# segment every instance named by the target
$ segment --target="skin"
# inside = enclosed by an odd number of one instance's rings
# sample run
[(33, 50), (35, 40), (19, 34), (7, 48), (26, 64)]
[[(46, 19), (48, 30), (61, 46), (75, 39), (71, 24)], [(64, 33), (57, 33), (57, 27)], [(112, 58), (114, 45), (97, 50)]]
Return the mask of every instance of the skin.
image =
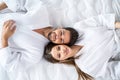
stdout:
[(4, 23), (2, 31), (2, 38), (1, 36), (2, 44), (2, 48), (9, 46), (8, 45), (8, 39), (12, 36), (16, 29), (15, 22), (13, 20), (9, 20), (5, 22)]
[[(53, 43), (60, 44), (66, 44), (70, 42), (70, 32), (64, 29), (57, 29), (48, 33), (47, 38), (53, 42)], [(116, 22), (115, 24), (115, 28), (120, 28), (120, 22)]]
[[(39, 33), (43, 35), (47, 38), (49, 39), (54, 43), (62, 44), (66, 44), (69, 43), (70, 39), (70, 32), (64, 29), (60, 29), (52, 30), (52, 28), (48, 27), (44, 28), (46, 29), (42, 29), (38, 30), (40, 29), (34, 30), (34, 31)], [(2, 36), (1, 41), (2, 39), (2, 47), (6, 47), (8, 44), (8, 38), (12, 36), (15, 30), (15, 24), (14, 26), (15, 22), (13, 20), (9, 20), (5, 22), (3, 26)], [(120, 28), (120, 22), (116, 22), (115, 24), (115, 28)]]
[[(53, 31), (52, 27), (51, 29), (50, 26), (46, 26), (48, 27), (40, 29), (32, 30), (39, 33), (40, 34), (41, 34), (47, 38), (52, 42), (58, 44), (68, 44), (70, 41), (70, 32), (68, 30), (62, 29), (57, 29)], [(2, 10), (6, 8), (7, 8), (7, 7), (6, 3), (2, 2), (0, 4), (0, 10)]]
[(53, 43), (62, 44), (66, 44), (70, 42), (70, 31), (63, 29), (56, 29), (56, 30), (49, 32), (48, 37), (48, 39), (52, 41)]
[(0, 5), (0, 10), (2, 10), (8, 7), (7, 6), (4, 2), (1, 2)]
[(116, 22), (115, 24), (115, 28), (120, 28), (120, 22)]
[[(52, 34), (49, 34), (53, 36), (50, 36), (52, 39), (56, 37), (55, 36), (57, 37), (56, 40), (52, 41), (54, 40), (51, 40), (52, 42), (60, 44), (64, 44), (65, 42), (65, 44), (69, 43), (70, 39), (70, 32), (68, 30), (62, 29), (57, 29), (53, 31), (53, 29), (49, 27), (46, 27), (46, 28), (34, 30), (32, 31), (38, 32), (38, 33), (43, 35), (44, 36), (48, 38), (48, 34), (50, 33)], [(8, 46), (8, 38), (13, 35), (13, 34), (15, 30), (15, 24), (14, 26), (15, 22), (16, 21), (11, 20), (7, 20), (9, 21), (4, 22), (2, 34), (2, 47)], [(53, 35), (54, 33), (55, 35)]]
[(59, 29), (53, 30), (53, 28), (51, 27), (47, 27), (45, 28), (32, 30), (34, 31), (40, 34), (41, 34), (52, 42), (58, 44), (68, 44), (70, 41), (70, 31), (63, 29)]
[(57, 60), (61, 61), (71, 57), (74, 57), (77, 52), (83, 47), (81, 46), (79, 46), (75, 45), (71, 47), (70, 47), (66, 45), (56, 45), (58, 46), (54, 46), (51, 51), (50, 53), (53, 57), (54, 58)]

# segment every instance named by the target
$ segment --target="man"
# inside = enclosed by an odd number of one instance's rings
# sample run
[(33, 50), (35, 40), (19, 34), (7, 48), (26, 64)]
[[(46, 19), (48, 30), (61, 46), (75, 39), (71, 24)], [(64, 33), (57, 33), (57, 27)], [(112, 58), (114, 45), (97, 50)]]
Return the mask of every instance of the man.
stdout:
[(76, 30), (72, 28), (68, 27), (59, 29), (58, 27), (58, 29), (54, 29), (51, 27), (45, 27), (47, 28), (32, 30), (41, 34), (52, 42), (58, 44), (64, 44), (73, 45), (76, 41), (78, 37), (78, 34)]
[[(49, 42), (49, 40), (54, 43), (61, 44), (67, 44), (71, 45), (74, 44), (77, 39), (78, 35), (76, 34), (78, 34), (75, 30), (71, 28), (57, 29), (53, 30), (53, 28), (52, 27), (48, 27), (37, 29), (35, 29), (31, 30), (24, 26), (25, 27), (18, 27), (18, 25), (15, 32), (15, 21), (11, 20), (9, 20), (5, 22), (3, 26), (2, 37), (2, 49), (0, 51), (0, 59), (1, 59), (0, 61), (4, 61), (2, 62), (0, 62), (3, 66), (6, 66), (6, 61), (9, 61), (10, 66), (12, 64), (13, 64), (9, 58), (10, 56), (14, 56), (10, 58), (14, 60), (11, 60), (17, 62), (17, 63), (25, 66), (25, 67), (29, 67), (31, 65), (35, 63), (37, 63), (42, 59), (42, 55), (44, 50), (44, 46)], [(9, 38), (11, 35), (12, 37), (9, 40)], [(71, 35), (74, 34), (76, 35)], [(14, 36), (13, 34), (14, 32)], [(4, 55), (6, 56), (3, 56)], [(19, 58), (21, 59), (18, 59)], [(19, 60), (16, 60), (17, 59)], [(9, 68), (10, 70), (10, 67)]]

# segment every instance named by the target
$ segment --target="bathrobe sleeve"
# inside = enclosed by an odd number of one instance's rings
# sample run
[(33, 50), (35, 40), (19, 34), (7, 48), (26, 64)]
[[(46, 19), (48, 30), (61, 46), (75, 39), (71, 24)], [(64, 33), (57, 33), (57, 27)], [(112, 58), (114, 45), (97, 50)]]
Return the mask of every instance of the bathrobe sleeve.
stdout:
[(37, 57), (40, 57), (36, 54), (35, 50), (33, 53), (21, 50), (15, 49), (13, 49), (9, 47), (5, 47), (5, 48), (0, 49), (0, 64), (1, 64), (4, 69), (5, 67), (5, 70), (10, 71), (17, 68), (18, 67), (23, 66), (21, 67), (28, 68), (32, 65), (39, 62), (40, 60), (41, 59)]
[[(42, 3), (43, 2), (38, 2), (41, 0), (33, 0), (35, 1), (31, 0), (24, 0), (23, 1), (24, 2), (25, 1), (25, 5), (21, 7), (24, 7), (27, 11), (25, 14), (15, 13), (10, 14), (10, 19), (12, 19), (16, 21), (16, 23), (21, 25), (22, 24), (27, 25), (31, 25), (29, 28), (33, 30), (34, 29), (38, 29), (46, 27), (51, 26), (49, 21), (49, 17), (47, 9)], [(16, 0), (13, 1), (9, 0), (5, 0), (6, 2), (7, 3), (11, 6), (13, 6), (13, 8), (16, 8), (16, 6), (14, 6), (14, 3), (15, 1), (19, 3), (19, 4), (21, 3), (17, 1), (21, 1), (23, 0)]]
[(113, 14), (103, 14), (101, 15), (92, 17), (84, 20), (76, 23), (74, 26), (74, 28), (81, 28), (79, 29), (92, 28), (101, 27), (109, 29), (115, 29), (115, 15)]

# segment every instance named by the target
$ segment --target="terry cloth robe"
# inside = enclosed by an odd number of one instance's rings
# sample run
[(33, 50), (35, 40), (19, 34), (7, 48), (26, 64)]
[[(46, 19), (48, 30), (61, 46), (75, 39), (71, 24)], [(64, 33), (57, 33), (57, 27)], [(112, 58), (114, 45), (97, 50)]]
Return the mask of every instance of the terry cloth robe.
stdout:
[(12, 19), (16, 21), (16, 26), (17, 28), (15, 32), (12, 36), (11, 38), (10, 36), (8, 43), (9, 41), (9, 46), (4, 48), (1, 48), (0, 51), (0, 64), (5, 68), (7, 69), (5, 70), (11, 70), (18, 66), (18, 64), (20, 64), (25, 67), (29, 67), (29, 65), (36, 63), (38, 63), (41, 59), (43, 55), (44, 50), (44, 46), (50, 41), (42, 35), (33, 31), (33, 30), (43, 28), (50, 26), (47, 12), (45, 7), (41, 5), (41, 8), (39, 8), (38, 12), (40, 12), (39, 16), (38, 17), (40, 18), (34, 19), (37, 17), (33, 18), (33, 20), (40, 21), (39, 22), (39, 24), (33, 24), (29, 23), (32, 22), (32, 18), (31, 20), (30, 18), (26, 18), (27, 17), (26, 15), (25, 19), (24, 19), (23, 15), (15, 13), (7, 14), (2, 14), (0, 15), (1, 17), (0, 22), (1, 22), (0, 26), (1, 24), (0, 32), (2, 29), (3, 23), (7, 20)]
[(113, 14), (104, 14), (106, 15), (101, 15), (94, 17), (92, 17), (88, 19), (81, 21), (75, 24), (74, 27), (79, 33), (79, 38), (77, 42), (76, 41), (76, 45), (83, 45), (83, 48), (78, 52), (76, 56), (81, 55), (80, 58), (75, 61), (81, 70), (86, 73), (94, 77), (96, 77), (104, 73), (105, 73), (106, 67), (108, 63), (110, 58), (116, 55), (120, 52), (120, 41), (119, 36), (120, 34), (117, 34), (116, 30), (115, 29), (115, 15)]

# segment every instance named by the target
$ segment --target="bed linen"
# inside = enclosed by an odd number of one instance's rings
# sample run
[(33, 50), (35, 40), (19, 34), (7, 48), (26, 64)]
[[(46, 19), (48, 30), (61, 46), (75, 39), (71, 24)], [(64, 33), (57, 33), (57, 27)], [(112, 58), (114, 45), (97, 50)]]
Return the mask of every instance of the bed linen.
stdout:
[[(116, 20), (119, 20), (119, 6), (120, 0), (41, 0), (47, 8), (49, 13), (49, 17), (51, 25), (56, 26), (73, 26), (74, 24), (80, 20), (82, 20), (88, 18), (92, 16), (95, 16), (99, 14), (114, 13), (115, 13), (117, 18)], [(40, 64), (35, 64), (37, 65), (32, 66), (28, 69), (24, 70), (23, 68), (18, 67), (18, 68), (15, 72), (14, 70), (11, 72), (6, 72), (1, 66), (0, 70), (1, 70), (0, 76), (0, 80), (77, 80), (77, 74), (74, 68), (73, 67), (59, 64), (52, 64), (47, 62), (43, 59)], [(25, 7), (23, 7), (21, 11), (21, 9), (15, 9), (17, 7), (12, 7), (13, 9), (10, 9), (14, 12), (18, 12), (18, 13), (22, 11), (23, 13), (23, 14), (27, 12)], [(108, 76), (108, 79), (102, 76), (101, 80), (110, 80)], [(13, 0), (11, 4), (12, 4), (15, 2)], [(23, 0), (23, 4), (24, 2), (26, 0)], [(98, 80), (99, 80), (99, 78), (95, 79)], [(9, 0), (5, 0), (7, 1)], [(16, 4), (16, 2), (14, 3)], [(17, 10), (19, 11), (16, 11)]]
[(57, 26), (72, 26), (74, 23), (79, 21), (90, 17), (100, 15), (98, 14), (114, 13), (116, 14), (116, 20), (119, 20), (120, 8), (119, 9), (120, 0), (13, 0), (15, 1), (7, 0), (3, 0), (8, 6), (11, 11), (16, 12), (24, 13), (28, 14), (32, 11), (38, 8), (33, 5), (36, 4), (36, 6), (39, 6), (39, 4), (42, 4), (46, 6), (47, 8), (51, 25), (59, 27)]

